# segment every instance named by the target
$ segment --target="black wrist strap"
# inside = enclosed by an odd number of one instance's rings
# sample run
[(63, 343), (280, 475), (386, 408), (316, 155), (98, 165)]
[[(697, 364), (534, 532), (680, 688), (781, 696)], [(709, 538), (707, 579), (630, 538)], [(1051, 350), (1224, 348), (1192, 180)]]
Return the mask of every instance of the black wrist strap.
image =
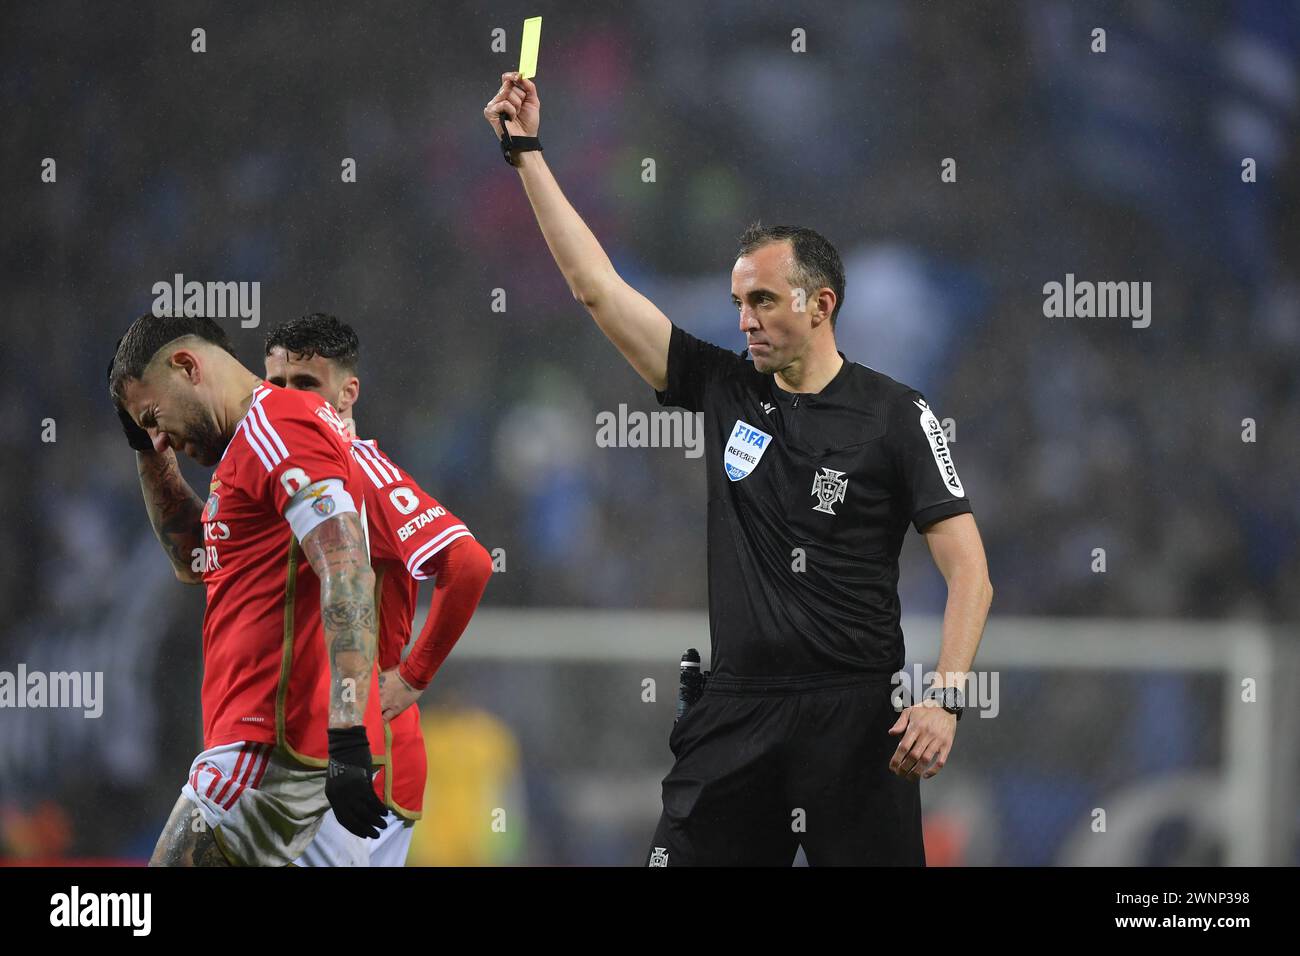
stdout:
[(512, 156), (512, 152), (535, 151), (542, 151), (542, 146), (538, 137), (513, 136), (508, 132), (506, 125), (508, 114), (503, 111), (499, 115), (502, 133), (500, 140), (502, 152), (506, 162), (512, 166), (519, 166), (518, 157)]
[[(964, 710), (964, 697), (961, 692), (960, 688), (942, 688), (938, 686), (931, 686), (924, 692), (923, 699), (934, 699), (939, 700), (943, 709), (950, 713), (954, 713), (959, 721)], [(953, 695), (956, 702), (951, 708), (948, 704), (949, 690), (954, 691)]]

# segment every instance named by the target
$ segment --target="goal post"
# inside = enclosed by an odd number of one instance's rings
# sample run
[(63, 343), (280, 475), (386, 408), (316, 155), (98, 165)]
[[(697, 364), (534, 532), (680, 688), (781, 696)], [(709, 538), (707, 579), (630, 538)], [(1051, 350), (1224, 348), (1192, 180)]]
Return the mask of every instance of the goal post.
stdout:
[[(1167, 718), (1215, 727), (1220, 740), (1203, 743), (1217, 755), (1212, 767), (1198, 769), (1212, 785), (1197, 812), (1222, 836), (1220, 861), (1227, 865), (1275, 865), (1293, 862), (1298, 787), (1296, 782), (1297, 718), (1281, 702), (1300, 677), (1295, 643), (1255, 622), (993, 616), (988, 623), (976, 661), (976, 672), (1049, 676), (1051, 685), (1069, 687), (1071, 679), (1083, 680), (1079, 694), (1096, 694), (1097, 685), (1084, 678), (1121, 677), (1123, 700), (1097, 695), (1098, 712), (1136, 705), (1144, 675), (1183, 675), (1214, 691), (1192, 694), (1196, 713), (1168, 713)], [(686, 647), (699, 647), (708, 667), (708, 618), (705, 612), (540, 608), (480, 608), (448, 663), (487, 675), (522, 664), (543, 669), (573, 665), (629, 673), (656, 673), (666, 681)], [(1047, 727), (1035, 738), (1032, 717), (1010, 706), (1001, 720), (1022, 722), (1014, 735), (1004, 735), (997, 719), (979, 735), (1000, 759), (1030, 763), (1059, 745)], [(938, 659), (941, 617), (903, 616), (908, 665), (932, 670)], [(1069, 728), (1077, 758), (1076, 776), (1086, 780), (1092, 763), (1104, 761), (1111, 746), (1136, 743), (1107, 736), (1099, 722), (1095, 731), (1086, 726)], [(1095, 840), (1088, 849), (1088, 832), (1076, 828), (1051, 862), (1129, 863)], [(1137, 765), (1127, 785), (1138, 787), (1157, 783)], [(981, 766), (955, 759), (953, 768), (966, 777), (981, 775)], [(592, 724), (618, 723), (620, 715), (594, 712)], [(968, 710), (961, 727), (969, 732), (977, 714)], [(1010, 736), (1022, 742), (1014, 751), (998, 740)], [(1143, 727), (1126, 727), (1120, 734), (1142, 735)], [(675, 686), (659, 693), (675, 697)]]

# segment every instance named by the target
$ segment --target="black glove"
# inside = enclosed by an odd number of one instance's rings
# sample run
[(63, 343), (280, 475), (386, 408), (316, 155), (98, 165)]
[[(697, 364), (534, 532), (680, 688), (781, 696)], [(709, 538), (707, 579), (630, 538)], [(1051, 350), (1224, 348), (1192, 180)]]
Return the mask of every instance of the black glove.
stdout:
[[(154, 452), (155, 448), (151, 439), (147, 432), (138, 425), (134, 421), (122, 405), (118, 402), (114, 402), (115, 407), (124, 432), (131, 448), (141, 452)], [(110, 360), (108, 368), (108, 377), (111, 382), (112, 370), (114, 361)]]
[(386, 809), (374, 792), (371, 780), (372, 768), (370, 748), (364, 725), (342, 729), (329, 728), (329, 759), (326, 783), (326, 797), (340, 824), (356, 836), (375, 838), (387, 826)]

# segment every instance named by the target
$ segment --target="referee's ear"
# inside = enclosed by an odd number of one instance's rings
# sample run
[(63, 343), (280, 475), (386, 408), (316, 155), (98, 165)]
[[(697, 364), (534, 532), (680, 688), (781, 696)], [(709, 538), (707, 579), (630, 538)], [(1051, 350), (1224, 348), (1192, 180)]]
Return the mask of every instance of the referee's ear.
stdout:
[(833, 331), (835, 325), (833, 316), (837, 304), (834, 290), (829, 287), (822, 287), (816, 291), (814, 298), (808, 304), (812, 328), (816, 329), (825, 322), (829, 322)]

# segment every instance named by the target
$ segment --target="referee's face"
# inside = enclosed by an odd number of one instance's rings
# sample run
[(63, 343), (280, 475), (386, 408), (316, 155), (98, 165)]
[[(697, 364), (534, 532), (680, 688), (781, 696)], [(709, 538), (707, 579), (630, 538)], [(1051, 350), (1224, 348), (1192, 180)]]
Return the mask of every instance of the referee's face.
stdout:
[(739, 329), (745, 336), (754, 369), (769, 375), (782, 370), (804, 354), (812, 334), (811, 309), (818, 307), (815, 299), (807, 303), (804, 291), (790, 285), (789, 278), (796, 274), (792, 248), (788, 241), (769, 243), (738, 259), (732, 272), (732, 301), (739, 311)]

